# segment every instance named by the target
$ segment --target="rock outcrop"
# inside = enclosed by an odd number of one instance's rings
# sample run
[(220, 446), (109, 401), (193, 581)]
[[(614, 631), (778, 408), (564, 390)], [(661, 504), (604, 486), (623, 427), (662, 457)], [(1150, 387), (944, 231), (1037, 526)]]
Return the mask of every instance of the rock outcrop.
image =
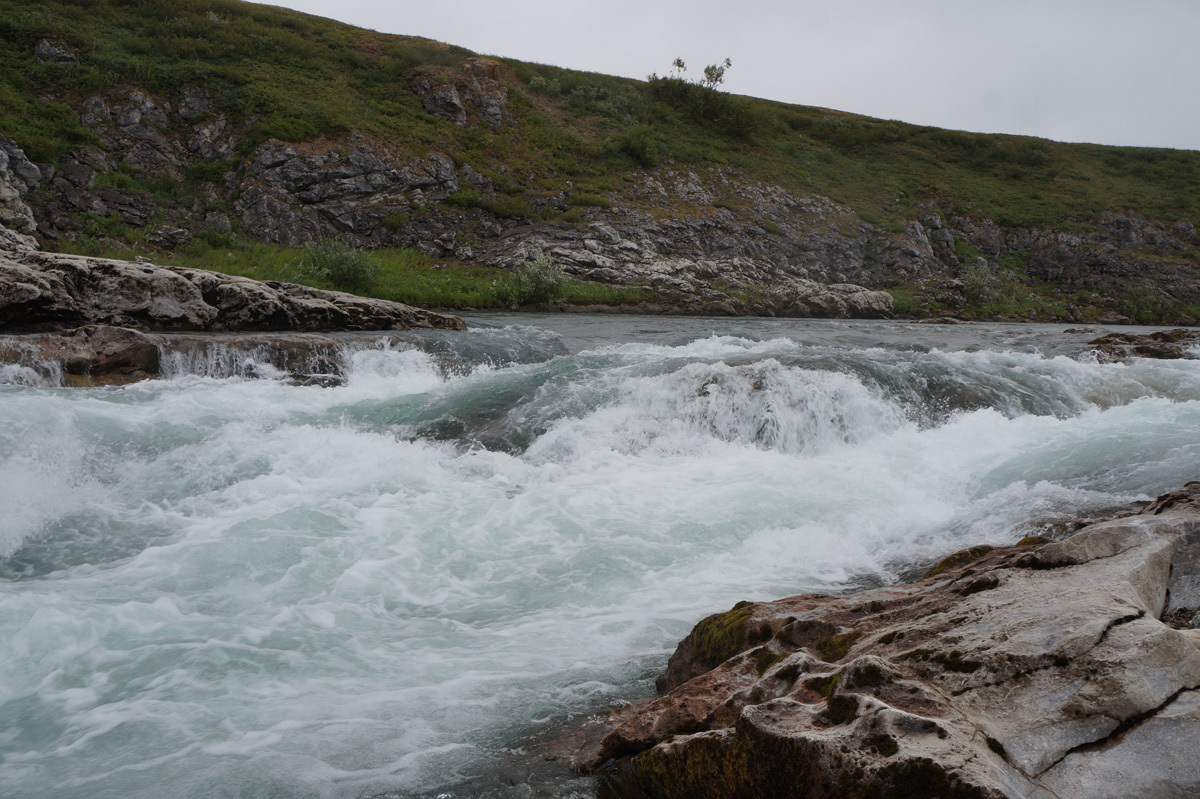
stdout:
[(273, 281), (265, 282), (200, 270), (161, 266), (146, 262), (133, 262), (44, 253), (0, 252), (0, 332), (62, 331), (92, 324), (153, 330), (200, 331), (278, 331), (399, 330), (414, 328), (466, 329), (460, 318), (426, 311), (398, 303)]
[(123, 385), (149, 379), (177, 377), (187, 375), (218, 378), (234, 377), (284, 379), (295, 384), (329, 386), (341, 384), (346, 379), (353, 351), (365, 348), (413, 346), (415, 342), (401, 338), (405, 334), (392, 331), (349, 333), (156, 333), (102, 325), (92, 325), (65, 332), (0, 336), (0, 383), (52, 387), (66, 386), (83, 387)]
[(499, 61), (472, 56), (459, 70), (424, 70), (418, 73), (411, 87), (421, 99), (424, 109), (430, 114), (462, 127), (474, 120), (493, 129), (512, 124), (511, 114), (508, 110), (508, 91), (501, 79)]
[(34, 50), (35, 58), (39, 65), (51, 64), (72, 65), (78, 64), (79, 60), (75, 53), (69, 48), (63, 45), (56, 45), (44, 38)]
[(32, 210), (25, 200), (26, 195), (38, 186), (42, 178), (40, 169), (29, 161), (19, 147), (10, 139), (0, 136), (0, 249), (21, 250), (38, 250), (38, 242), (34, 236), (37, 226)]
[(396, 165), (385, 162), (368, 145), (358, 145), (343, 154), (336, 151), (304, 152), (295, 146), (273, 140), (257, 148), (237, 204), (245, 227), (255, 230), (260, 238), (277, 243), (296, 245), (333, 235), (370, 236), (382, 232), (385, 218), (446, 197), (459, 189), (458, 174), (454, 162), (440, 153)]
[(1108, 334), (1088, 342), (1103, 359), (1111, 361), (1120, 360), (1131, 357), (1139, 357), (1161, 359), (1200, 359), (1200, 331), (1179, 328), (1142, 335), (1121, 333)]
[(919, 582), (839, 597), (807, 595), (766, 603), (743, 603), (700, 622), (674, 653), (660, 687), (669, 692), (610, 731), (594, 761), (615, 797), (958, 797), (1042, 799), (1197, 796), (1200, 786), (1200, 630), (1189, 629), (1200, 600), (1200, 482), (1184, 489), (1164, 496), (1137, 515), (1092, 524), (1060, 542), (1038, 537), (1004, 548), (979, 547), (946, 560)]

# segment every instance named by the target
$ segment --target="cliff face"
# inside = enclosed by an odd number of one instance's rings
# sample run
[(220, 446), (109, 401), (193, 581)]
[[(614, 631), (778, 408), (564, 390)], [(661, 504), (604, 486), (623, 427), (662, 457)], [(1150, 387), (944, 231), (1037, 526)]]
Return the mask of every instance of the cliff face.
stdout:
[(38, 227), (32, 211), (25, 199), (41, 181), (41, 170), (27, 159), (22, 151), (12, 140), (0, 136), (0, 248), (21, 251), (37, 249), (38, 243), (34, 235)]
[[(534, 251), (549, 251), (568, 273), (587, 281), (652, 288), (651, 311), (809, 316), (966, 315), (970, 317), (1192, 323), (1200, 312), (1200, 241), (1187, 206), (1195, 159), (1163, 156), (1022, 140), (1011, 142), (793, 108), (768, 125), (766, 108), (730, 105), (748, 120), (744, 138), (688, 120), (644, 85), (585, 76), (569, 91), (525, 65), (426, 49), (412, 54), (382, 36), (362, 40), (359, 67), (315, 63), (353, 84), (373, 68), (396, 78), (350, 99), (375, 107), (361, 118), (366, 132), (344, 126), (316, 136), (319, 126), (292, 106), (259, 111), (234, 102), (226, 77), (151, 90), (127, 83), (84, 95), (63, 88), (57, 98), (77, 140), (51, 164), (31, 165), (12, 141), (0, 148), (0, 221), (8, 246), (76, 249), (125, 245), (159, 254), (188, 246), (225, 247), (232, 237), (293, 246), (335, 235), (365, 247), (411, 247), (453, 264), (507, 268)], [(63, 42), (29, 45), (30, 75), (48, 87), (76, 85), (72, 74), (92, 69), (99, 51), (75, 53)], [(224, 9), (196, 19), (190, 38), (214, 43), (233, 34)], [(1062, 208), (1033, 224), (987, 215), (986, 208)], [(1160, 188), (1183, 211), (1174, 215), (1151, 203), (1160, 218), (1130, 202), (1157, 197)], [(322, 96), (290, 100), (328, 112), (343, 98)], [(282, 32), (320, 24), (295, 15), (272, 23)], [(906, 176), (915, 169), (948, 173), (918, 187)], [(865, 149), (895, 140), (907, 144), (893, 156)], [(1091, 183), (1121, 185), (1090, 204)], [(271, 56), (237, 51), (250, 67)], [(335, 32), (352, 40), (369, 35), (343, 26)], [(254, 85), (266, 95), (284, 91), (274, 84)], [(899, 163), (917, 150), (924, 161)], [(254, 9), (250, 16), (288, 13)], [(657, 123), (632, 126), (639, 115)], [(267, 138), (272, 132), (304, 143)]]
[(920, 582), (841, 597), (799, 596), (770, 603), (744, 603), (700, 622), (674, 653), (660, 685), (669, 692), (609, 732), (593, 762), (617, 797), (696, 797), (809, 796), (1074, 798), (1191, 796), (1200, 790), (1200, 649), (1196, 557), (1200, 549), (1200, 482), (1160, 498), (1141, 514), (1093, 524), (1064, 540), (1028, 539), (1013, 547), (972, 549), (945, 560)]

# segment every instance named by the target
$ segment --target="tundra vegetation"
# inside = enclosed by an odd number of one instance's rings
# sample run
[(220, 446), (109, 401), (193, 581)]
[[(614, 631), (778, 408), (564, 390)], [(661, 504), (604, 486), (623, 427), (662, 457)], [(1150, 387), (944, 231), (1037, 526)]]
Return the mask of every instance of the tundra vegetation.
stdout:
[[(391, 158), (424, 157), (435, 151), (484, 170), (494, 193), (464, 187), (441, 204), (459, 210), (483, 209), (500, 219), (580, 224), (592, 209), (604, 209), (638, 171), (657, 167), (719, 169), (802, 196), (826, 196), (883, 232), (897, 232), (932, 206), (943, 214), (992, 219), (999, 225), (1088, 233), (1101, 213), (1131, 213), (1169, 224), (1200, 222), (1200, 152), (1061, 143), (1030, 137), (968, 133), (733, 95), (720, 90), (731, 61), (710, 64), (692, 81), (678, 58), (673, 72), (642, 81), (499, 58), (512, 127), (457, 126), (428, 112), (412, 88), (414, 80), (460, 68), (473, 54), (463, 48), (409, 36), (388, 35), (274, 7), (227, 0), (181, 0), (173, 3), (103, 0), (0, 1), (0, 132), (10, 137), (36, 162), (49, 164), (99, 139), (76, 113), (85, 98), (132, 89), (176, 98), (185, 87), (204, 86), (213, 100), (207, 115), (221, 115), (240, 132), (237, 151), (216, 160), (190, 162), (179, 178), (124, 169), (99, 175), (99, 184), (169, 201), (208, 196), (246, 172), (250, 153), (269, 138), (319, 147), (355, 136), (387, 144)], [(452, 306), (503, 307), (516, 274), (462, 263), (451, 255), (435, 262), (409, 251), (379, 251), (372, 257), (379, 276), (356, 287), (411, 301), (431, 301)], [(1017, 264), (985, 275), (964, 271), (969, 314), (1051, 312), (1072, 299), (1027, 277)], [(262, 275), (299, 257), (287, 249), (261, 250), (235, 218), (232, 232), (210, 232), (172, 251), (178, 262)], [(154, 248), (147, 238), (158, 218), (138, 227), (113, 214), (93, 219), (61, 249), (110, 254), (129, 247)], [(1160, 291), (1149, 289), (1120, 298), (1123, 310), (1140, 321), (1156, 321), (1180, 312)], [(628, 302), (644, 295), (639, 290), (567, 282), (562, 301)], [(34, 63), (34, 49), (46, 39), (78, 53), (78, 63)], [(904, 284), (891, 288), (898, 310), (929, 300)], [(235, 190), (210, 201), (211, 209), (230, 211), (237, 199)], [(560, 191), (571, 199), (559, 208), (535, 200)], [(312, 282), (338, 283), (318, 270), (304, 274)], [(783, 234), (776, 221), (760, 222), (770, 235)], [(396, 214), (383, 225), (402, 226), (406, 214)], [(713, 205), (739, 210), (733, 198)]]

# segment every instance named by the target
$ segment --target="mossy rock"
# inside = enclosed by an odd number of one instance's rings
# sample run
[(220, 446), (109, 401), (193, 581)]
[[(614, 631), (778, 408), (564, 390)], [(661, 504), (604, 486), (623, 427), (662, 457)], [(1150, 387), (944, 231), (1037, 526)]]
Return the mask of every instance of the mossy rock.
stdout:
[(959, 551), (943, 559), (923, 574), (922, 579), (927, 579), (975, 562), (995, 550), (995, 546), (981, 545)]
[(744, 642), (746, 625), (752, 614), (752, 608), (743, 605), (735, 607), (727, 612), (711, 616), (698, 623), (692, 633), (692, 656), (695, 661), (710, 668), (719, 665), (735, 655), (741, 650)]
[(819, 796), (835, 799), (983, 799), (989, 794), (977, 786), (965, 784), (959, 777), (928, 758), (895, 758), (900, 746), (877, 735), (864, 741), (864, 748), (890, 760), (880, 768), (862, 769), (856, 758), (833, 757), (820, 741), (803, 736), (776, 737), (740, 723), (734, 732), (692, 738), (686, 745), (667, 748), (656, 747), (617, 763), (604, 777), (599, 795), (604, 799), (619, 797), (654, 797), (658, 799), (762, 799), (769, 797)]
[(818, 642), (815, 647), (822, 659), (828, 662), (836, 662), (844, 658), (861, 636), (860, 632), (852, 631), (847, 633), (830, 636)]

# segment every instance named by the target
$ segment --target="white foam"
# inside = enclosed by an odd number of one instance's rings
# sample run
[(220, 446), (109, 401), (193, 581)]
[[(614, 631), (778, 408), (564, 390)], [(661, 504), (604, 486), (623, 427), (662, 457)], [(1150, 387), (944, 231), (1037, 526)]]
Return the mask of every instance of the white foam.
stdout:
[[(893, 577), (903, 567), (981, 541), (1003, 543), (1048, 515), (1089, 510), (1193, 478), (1200, 442), (1200, 374), (1176, 364), (1099, 365), (1023, 354), (854, 351), (858, 370), (820, 368), (825, 353), (784, 340), (756, 342), (724, 336), (672, 348), (627, 344), (531, 365), (448, 372), (434, 357), (412, 348), (353, 352), (349, 382), (340, 388), (294, 387), (277, 381), (195, 378), (76, 393), (25, 388), (0, 391), (0, 504), (17, 512), (3, 517), (2, 545), (34, 572), (0, 579), (0, 781), (19, 795), (152, 797), (202, 794), (216, 784), (243, 795), (347, 796), (439, 790), (478, 770), (518, 736), (572, 713), (600, 710), (660, 668), (671, 648), (697, 619), (734, 603)], [(499, 395), (516, 397), (477, 424), (532, 429), (530, 447), (501, 452), (418, 439), (386, 420), (469, 415)], [(912, 411), (942, 373), (996, 406), (950, 412), (935, 424)]]

